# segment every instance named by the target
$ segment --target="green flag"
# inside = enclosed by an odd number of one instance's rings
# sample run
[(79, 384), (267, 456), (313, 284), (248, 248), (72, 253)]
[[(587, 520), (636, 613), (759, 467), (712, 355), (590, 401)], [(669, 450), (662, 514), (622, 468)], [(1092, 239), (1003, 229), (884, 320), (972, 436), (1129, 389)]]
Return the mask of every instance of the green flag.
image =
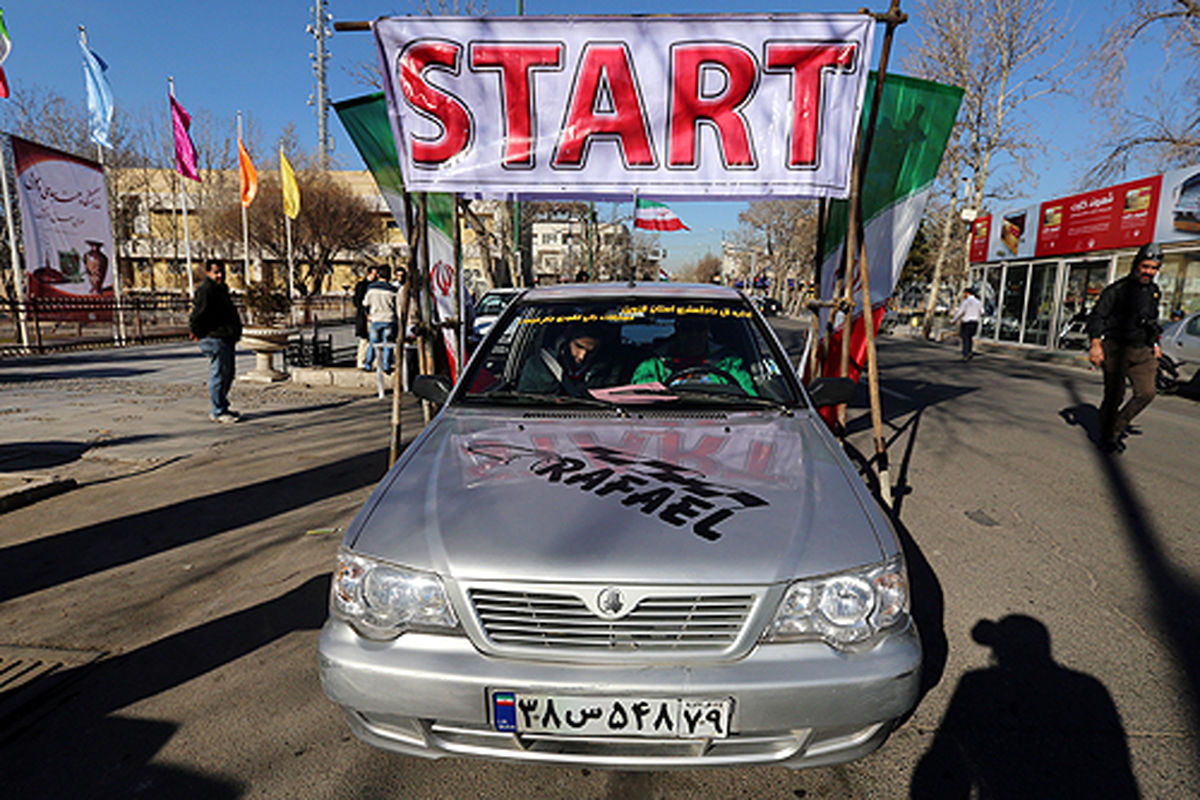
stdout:
[[(862, 189), (862, 205), (873, 305), (889, 298), (919, 225), (961, 103), (961, 88), (890, 73), (884, 82), (876, 129)], [(831, 205), (822, 262), (822, 297), (830, 298), (846, 237), (848, 201), (834, 201)], [(875, 73), (869, 77), (862, 119), (865, 130), (874, 96)]]
[(392, 131), (388, 117), (385, 98), (381, 91), (371, 94), (334, 103), (335, 110), (375, 181), (379, 190), (406, 239), (410, 239), (404, 207), (404, 186)]

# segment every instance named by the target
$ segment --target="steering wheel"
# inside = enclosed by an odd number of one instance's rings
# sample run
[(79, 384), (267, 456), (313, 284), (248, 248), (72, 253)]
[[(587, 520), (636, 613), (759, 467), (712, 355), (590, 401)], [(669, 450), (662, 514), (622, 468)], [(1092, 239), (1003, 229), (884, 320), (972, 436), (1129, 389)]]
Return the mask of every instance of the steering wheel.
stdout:
[(671, 373), (663, 382), (667, 387), (686, 382), (702, 382), (703, 377), (709, 375), (719, 377), (726, 383), (744, 394), (745, 391), (734, 377), (726, 371), (710, 365), (700, 364), (679, 369)]

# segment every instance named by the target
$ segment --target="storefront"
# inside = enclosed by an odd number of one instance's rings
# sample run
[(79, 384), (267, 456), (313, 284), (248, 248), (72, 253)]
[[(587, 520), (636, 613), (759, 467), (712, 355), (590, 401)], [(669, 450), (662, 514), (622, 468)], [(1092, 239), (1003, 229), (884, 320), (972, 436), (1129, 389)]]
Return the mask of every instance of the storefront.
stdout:
[(1164, 245), (1164, 258), (1157, 280), (1163, 294), (1159, 320), (1165, 323), (1174, 315), (1200, 310), (1200, 170), (1198, 166), (977, 219), (972, 228), (970, 285), (979, 289), (986, 313), (980, 325), (980, 339), (1047, 349), (1086, 350), (1085, 319), (1105, 285), (1128, 272), (1138, 246), (1154, 240)]

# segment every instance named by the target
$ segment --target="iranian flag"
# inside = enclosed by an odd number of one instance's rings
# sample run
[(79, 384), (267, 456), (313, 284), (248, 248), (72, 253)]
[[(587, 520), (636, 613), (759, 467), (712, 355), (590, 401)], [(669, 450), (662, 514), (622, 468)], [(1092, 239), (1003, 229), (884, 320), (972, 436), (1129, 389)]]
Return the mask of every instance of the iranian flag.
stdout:
[(0, 9), (0, 98), (8, 98), (10, 95), (8, 81), (2, 66), (11, 51), (11, 42), (3, 20), (3, 11)]
[(634, 227), (647, 230), (662, 231), (690, 230), (672, 210), (666, 204), (637, 198), (636, 203)]
[[(923, 215), (961, 102), (963, 92), (960, 88), (889, 73), (884, 82), (876, 130), (862, 189), (862, 209), (874, 326), (877, 332), (887, 303), (890, 298)], [(849, 207), (845, 200), (832, 202), (822, 258), (820, 298), (830, 300), (842, 269)], [(866, 361), (866, 331), (863, 323), (860, 278), (853, 276), (855, 310), (851, 319), (849, 377), (856, 381)], [(823, 356), (817, 370), (820, 375), (839, 375), (845, 318), (838, 314), (832, 335), (822, 342)], [(876, 74), (870, 75), (862, 118), (865, 130), (873, 98)], [(827, 330), (828, 309), (821, 313), (820, 332)]]

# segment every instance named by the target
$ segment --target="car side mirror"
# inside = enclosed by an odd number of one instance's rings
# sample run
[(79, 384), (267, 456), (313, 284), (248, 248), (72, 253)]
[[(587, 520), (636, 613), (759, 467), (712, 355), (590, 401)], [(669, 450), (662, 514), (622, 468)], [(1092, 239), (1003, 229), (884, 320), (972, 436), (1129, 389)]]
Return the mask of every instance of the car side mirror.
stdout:
[(853, 400), (857, 393), (857, 383), (849, 378), (839, 377), (821, 377), (813, 380), (807, 387), (807, 392), (814, 406), (819, 407), (847, 404)]
[(452, 387), (450, 383), (444, 376), (436, 375), (419, 375), (414, 378), (412, 386), (412, 393), (419, 398), (439, 405), (444, 404), (448, 397)]

